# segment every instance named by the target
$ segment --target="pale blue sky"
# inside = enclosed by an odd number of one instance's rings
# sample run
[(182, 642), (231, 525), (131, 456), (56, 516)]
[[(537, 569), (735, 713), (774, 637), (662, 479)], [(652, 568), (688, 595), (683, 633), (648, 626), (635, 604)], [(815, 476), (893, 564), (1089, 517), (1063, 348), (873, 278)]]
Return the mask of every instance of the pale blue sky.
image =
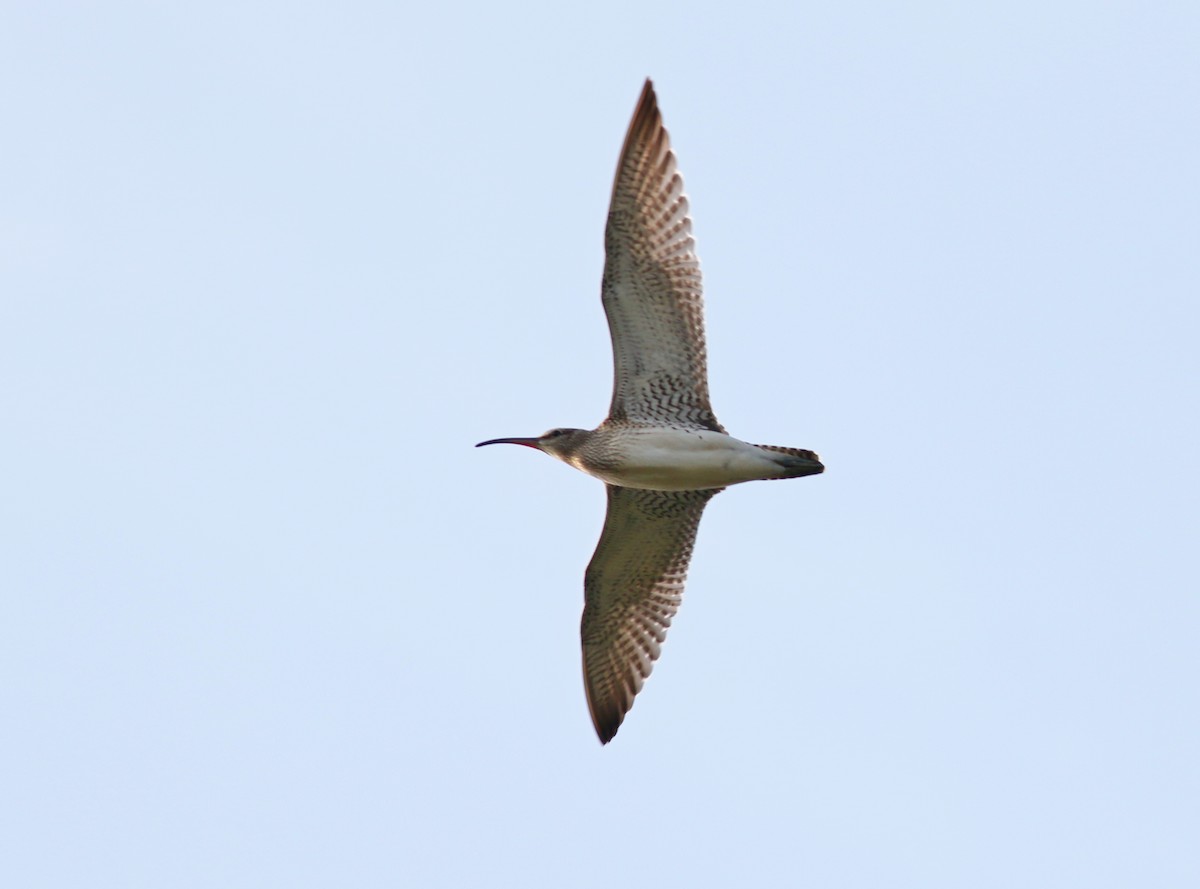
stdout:
[[(7, 4), (0, 14), (0, 407), (4, 479), (0, 486), (0, 883), (23, 887), (917, 887), (921, 888), (1200, 886), (1200, 573), (1197, 569), (1200, 329), (1200, 10), (1192, 3), (796, 4), (242, 4)], [(623, 133), (645, 76), (653, 76), (690, 195), (706, 285), (713, 401), (722, 423), (743, 439), (817, 449), (829, 470), (818, 479), (736, 487), (712, 501), (702, 526), (685, 601), (655, 673), (613, 745), (598, 745), (584, 703), (577, 644), (582, 578), (604, 515), (601, 484), (528, 450), (471, 448), (480, 439), (598, 423), (608, 406), (611, 364), (599, 293), (605, 206)]]

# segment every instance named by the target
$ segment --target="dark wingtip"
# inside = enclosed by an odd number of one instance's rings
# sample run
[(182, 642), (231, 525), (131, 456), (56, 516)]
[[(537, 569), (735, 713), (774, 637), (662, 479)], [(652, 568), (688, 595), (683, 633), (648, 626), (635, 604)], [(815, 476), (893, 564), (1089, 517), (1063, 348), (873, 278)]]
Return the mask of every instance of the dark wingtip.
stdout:
[(595, 730), (601, 744), (606, 745), (614, 738), (623, 722), (627, 712), (632, 706), (632, 700), (624, 708), (618, 703), (610, 698), (600, 698), (594, 692), (592, 684), (587, 681), (585, 672), (585, 687), (589, 712)]
[(601, 745), (607, 745), (615, 736), (618, 732), (623, 719), (624, 714), (620, 714), (614, 718), (610, 717), (603, 720), (594, 720), (594, 726)]

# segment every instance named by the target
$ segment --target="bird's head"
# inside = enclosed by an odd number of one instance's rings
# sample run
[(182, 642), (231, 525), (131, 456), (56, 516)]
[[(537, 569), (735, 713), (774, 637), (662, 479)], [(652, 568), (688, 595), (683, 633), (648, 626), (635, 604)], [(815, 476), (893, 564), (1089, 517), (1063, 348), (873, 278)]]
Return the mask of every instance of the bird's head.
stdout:
[(581, 447), (589, 430), (570, 428), (554, 428), (537, 437), (524, 437), (500, 438), (481, 442), (475, 447), (504, 443), (520, 445), (540, 450), (565, 461)]

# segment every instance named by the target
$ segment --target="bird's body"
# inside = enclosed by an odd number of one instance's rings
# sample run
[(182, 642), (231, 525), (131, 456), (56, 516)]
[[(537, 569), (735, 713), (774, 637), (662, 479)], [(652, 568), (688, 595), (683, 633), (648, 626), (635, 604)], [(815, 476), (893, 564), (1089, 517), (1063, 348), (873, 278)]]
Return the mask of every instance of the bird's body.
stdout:
[(815, 457), (811, 452), (751, 444), (711, 429), (607, 422), (594, 430), (570, 430), (575, 436), (562, 436), (562, 445), (575, 438), (579, 444), (562, 453), (561, 460), (608, 484), (624, 487), (668, 491), (702, 490), (720, 488), (746, 481), (789, 478), (813, 473)]
[(585, 605), (582, 624), (585, 684), (592, 718), (602, 743), (612, 739), (651, 669), (680, 600), (698, 524), (707, 501), (726, 486), (754, 480), (792, 478), (821, 473), (824, 468), (814, 452), (803, 449), (750, 444), (730, 436), (717, 421), (709, 402), (699, 263), (695, 255), (688, 206), (651, 83), (647, 80), (627, 135), (616, 174), (605, 237), (606, 262), (601, 292), (614, 350), (614, 390), (608, 418), (595, 430), (559, 428), (538, 437), (494, 439), (480, 444), (511, 443), (539, 449), (607, 483), (608, 511), (602, 536), (585, 575)]

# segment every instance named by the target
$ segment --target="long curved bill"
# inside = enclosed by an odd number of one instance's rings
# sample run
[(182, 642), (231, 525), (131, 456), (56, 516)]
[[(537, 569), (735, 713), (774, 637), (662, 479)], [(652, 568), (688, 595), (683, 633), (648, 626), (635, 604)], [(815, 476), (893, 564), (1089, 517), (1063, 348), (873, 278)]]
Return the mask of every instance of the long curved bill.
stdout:
[(505, 443), (520, 445), (540, 450), (538, 437), (513, 437), (511, 438), (499, 438), (478, 443), (475, 447)]

